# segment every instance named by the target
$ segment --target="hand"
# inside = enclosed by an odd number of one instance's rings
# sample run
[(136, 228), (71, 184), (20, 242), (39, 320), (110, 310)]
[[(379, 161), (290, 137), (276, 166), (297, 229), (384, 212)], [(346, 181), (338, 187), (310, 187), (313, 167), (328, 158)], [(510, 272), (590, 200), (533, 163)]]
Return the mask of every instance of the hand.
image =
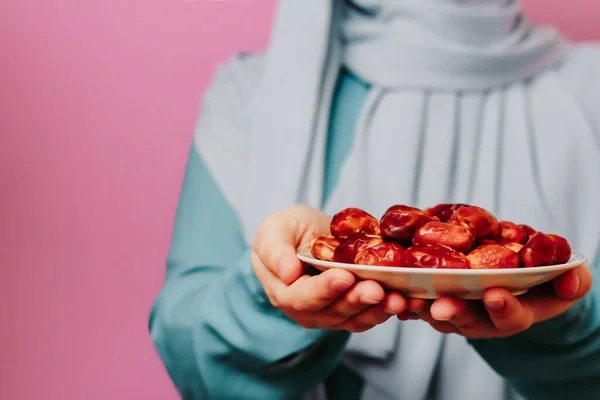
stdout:
[(406, 306), (405, 299), (397, 292), (385, 292), (379, 284), (373, 281), (356, 282), (355, 276), (348, 271), (341, 269), (330, 269), (317, 275), (312, 276), (305, 273), (303, 265), (295, 254), (297, 248), (309, 245), (314, 235), (329, 233), (330, 218), (317, 210), (304, 206), (293, 206), (277, 213), (266, 219), (261, 226), (252, 246), (252, 264), (254, 272), (264, 289), (272, 305), (282, 310), (287, 316), (306, 328), (341, 330), (356, 332), (365, 331), (404, 311)]
[(482, 301), (467, 301), (449, 297), (443, 297), (436, 300), (431, 304), (425, 300), (415, 299), (408, 299), (407, 311), (399, 315), (399, 319), (421, 319), (427, 322), (436, 330), (443, 333), (456, 333), (470, 339), (504, 337), (512, 335), (529, 329), (533, 324), (550, 319), (566, 311), (578, 300), (586, 295), (592, 287), (592, 276), (587, 264), (566, 272), (548, 285), (544, 285), (532, 289), (526, 294), (516, 297), (506, 290), (499, 288), (488, 289), (485, 293)]

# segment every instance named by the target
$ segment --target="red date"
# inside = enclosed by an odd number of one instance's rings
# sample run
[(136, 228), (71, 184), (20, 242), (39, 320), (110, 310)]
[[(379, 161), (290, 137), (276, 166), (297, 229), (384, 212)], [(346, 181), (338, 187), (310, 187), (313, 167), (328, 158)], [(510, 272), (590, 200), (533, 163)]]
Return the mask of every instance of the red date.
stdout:
[(529, 235), (525, 228), (514, 223), (509, 221), (500, 221), (499, 226), (500, 230), (499, 237), (502, 241), (509, 242), (514, 242), (522, 244), (525, 244), (528, 240)]
[(471, 230), (476, 240), (477, 239), (493, 239), (497, 237), (499, 233), (499, 225), (497, 219), (489, 212), (481, 207), (471, 206), (465, 206), (458, 208), (448, 222), (454, 224), (461, 225)]
[(366, 248), (358, 252), (354, 263), (363, 265), (380, 266), (401, 267), (405, 266), (404, 248), (398, 244), (391, 242), (384, 242), (374, 246)]
[(409, 206), (403, 205), (394, 205), (390, 207), (389, 207), (384, 214), (389, 212), (402, 211), (417, 211), (421, 212), (421, 210), (417, 208)]
[(554, 259), (554, 243), (552, 239), (546, 235), (540, 232), (535, 232), (519, 252), (520, 257), (524, 266), (529, 267), (545, 266), (553, 264)]
[(469, 269), (469, 260), (461, 253), (451, 248), (440, 245), (415, 245), (405, 250), (405, 262), (408, 267), (423, 268), (461, 269)]
[(333, 261), (334, 253), (337, 247), (341, 244), (340, 240), (332, 236), (327, 235), (323, 235), (316, 238), (313, 243), (311, 247), (311, 252), (314, 257), (321, 260), (326, 261)]
[(375, 235), (380, 235), (380, 230), (379, 223), (377, 219), (368, 213), (358, 208), (347, 208), (334, 215), (330, 224), (330, 229), (333, 236), (339, 238), (345, 238), (355, 233), (359, 233)]
[(443, 245), (464, 253), (468, 252), (472, 247), (474, 242), (474, 238), (470, 230), (462, 226), (443, 222), (433, 221), (425, 224), (418, 229), (414, 236), (413, 243), (415, 244), (428, 245)]
[(525, 224), (519, 224), (518, 226), (524, 229), (529, 237), (530, 237), (537, 232), (535, 230), (531, 227)]
[(434, 216), (438, 218), (441, 222), (445, 222), (449, 221), (454, 214), (457, 209), (463, 206), (468, 206), (465, 204), (455, 203), (457, 204), (439, 204), (433, 207), (425, 209), (424, 213), (430, 216)]
[(381, 220), (381, 233), (384, 238), (390, 240), (395, 240), (403, 242), (410, 242), (417, 230), (428, 222), (438, 220), (438, 218), (426, 215), (425, 213), (415, 208), (401, 205), (397, 205), (389, 208), (384, 214)]
[(488, 244), (477, 248), (467, 255), (472, 269), (493, 269), (516, 268), (520, 267), (520, 259), (517, 253), (499, 244)]
[(571, 247), (567, 240), (561, 236), (539, 232), (527, 225), (506, 221), (498, 221), (495, 216), (484, 208), (460, 203), (442, 203), (423, 210), (402, 204), (390, 206), (379, 220), (360, 208), (347, 208), (334, 215), (330, 225), (331, 235), (321, 236), (314, 240), (311, 249), (312, 255), (321, 260), (353, 264), (393, 266), (404, 266), (420, 268), (496, 269), (503, 268), (533, 267), (567, 263), (571, 256)]
[(517, 253), (522, 249), (523, 245), (523, 244), (518, 243), (514, 242), (502, 242), (501, 245)]
[(560, 264), (567, 263), (571, 256), (572, 251), (570, 246), (567, 240), (560, 236), (553, 234), (546, 234), (553, 242), (554, 254), (553, 264)]
[(383, 242), (383, 240), (380, 236), (359, 234), (352, 234), (347, 238), (336, 248), (332, 259), (337, 262), (353, 264), (358, 252), (366, 248), (375, 246)]

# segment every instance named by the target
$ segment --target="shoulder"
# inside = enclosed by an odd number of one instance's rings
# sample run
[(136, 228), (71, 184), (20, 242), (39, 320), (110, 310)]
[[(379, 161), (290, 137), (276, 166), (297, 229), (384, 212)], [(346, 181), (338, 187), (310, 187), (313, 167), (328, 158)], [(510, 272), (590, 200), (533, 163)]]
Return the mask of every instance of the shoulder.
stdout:
[(245, 151), (247, 132), (250, 118), (248, 108), (250, 101), (259, 85), (262, 77), (264, 62), (263, 54), (238, 53), (216, 67), (202, 98), (194, 136), (194, 142), (201, 154), (206, 158), (210, 158), (212, 154), (228, 154), (235, 158), (243, 157)]
[(203, 160), (208, 171), (225, 197), (237, 212), (245, 197), (244, 186), (245, 175), (248, 168), (249, 159), (248, 148), (248, 130), (250, 126), (249, 104), (261, 81), (265, 63), (263, 54), (236, 54), (225, 62), (217, 66), (202, 98), (201, 108), (193, 137), (193, 142), (196, 151)]
[(257, 88), (261, 80), (263, 73), (265, 61), (265, 57), (263, 53), (237, 53), (224, 62), (218, 64), (213, 73), (212, 78), (203, 97), (203, 103), (219, 104), (231, 110), (236, 110), (245, 109)]

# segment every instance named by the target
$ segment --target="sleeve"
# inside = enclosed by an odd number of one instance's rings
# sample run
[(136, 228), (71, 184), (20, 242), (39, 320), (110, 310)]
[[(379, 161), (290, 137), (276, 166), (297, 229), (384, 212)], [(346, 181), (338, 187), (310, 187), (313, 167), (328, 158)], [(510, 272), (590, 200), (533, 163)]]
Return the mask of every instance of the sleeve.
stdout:
[[(189, 156), (174, 223), (171, 247), (168, 255), (165, 281), (162, 289), (153, 303), (149, 319), (149, 330), (156, 348), (172, 380), (184, 399), (278, 399), (299, 397), (324, 380), (337, 364), (349, 337), (348, 333), (308, 330), (298, 325), (272, 306), (252, 270), (248, 249), (236, 214), (221, 191), (196, 149), (193, 145)], [(230, 119), (236, 114), (221, 108), (216, 110), (222, 118)], [(211, 129), (218, 129), (219, 121), (216, 114), (211, 117)]]
[(580, 207), (575, 218), (583, 241), (588, 249), (596, 249), (595, 254), (589, 254), (588, 262), (592, 270), (594, 282), (589, 294), (564, 313), (552, 319), (536, 324), (526, 331), (507, 338), (469, 341), (494, 369), (508, 380), (525, 398), (533, 400), (547, 400), (573, 398), (584, 400), (597, 399), (600, 392), (600, 247), (600, 209), (597, 202), (600, 197), (600, 48), (578, 49), (571, 67), (565, 69), (564, 81), (572, 93), (588, 125), (591, 137), (583, 138), (578, 179), (581, 183), (577, 194)]

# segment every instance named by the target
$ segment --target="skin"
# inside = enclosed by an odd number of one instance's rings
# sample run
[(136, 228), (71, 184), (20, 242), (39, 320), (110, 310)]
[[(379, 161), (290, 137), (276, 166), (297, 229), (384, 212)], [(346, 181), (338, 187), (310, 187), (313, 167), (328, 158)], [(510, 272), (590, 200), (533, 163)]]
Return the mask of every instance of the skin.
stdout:
[(252, 246), (252, 263), (254, 272), (273, 306), (280, 309), (290, 318), (302, 326), (311, 329), (344, 330), (352, 332), (363, 332), (395, 316), (402, 320), (420, 319), (425, 321), (438, 331), (444, 333), (454, 333), (470, 338), (506, 337), (526, 330), (534, 324), (554, 317), (564, 312), (589, 292), (592, 284), (592, 276), (586, 264), (564, 274), (548, 285), (537, 288), (517, 298), (503, 288), (494, 288), (487, 290), (482, 301), (467, 301), (449, 297), (442, 297), (432, 302), (418, 299), (405, 299), (400, 293), (387, 291), (374, 281), (363, 281), (357, 282), (353, 274), (342, 269), (330, 269), (317, 275), (308, 274), (296, 255), (296, 249), (309, 245), (313, 235), (329, 233), (330, 218), (319, 211), (305, 206), (298, 205), (283, 210), (266, 219), (261, 226)]
[(476, 301), (467, 301), (449, 297), (442, 297), (432, 302), (418, 299), (408, 299), (408, 310), (398, 316), (401, 320), (410, 319), (421, 319), (427, 322), (436, 330), (443, 333), (455, 333), (471, 339), (502, 337), (507, 337), (526, 330), (536, 323), (550, 319), (566, 311), (578, 300), (586, 295), (592, 287), (592, 275), (587, 265), (582, 265), (564, 274), (547, 285), (535, 288), (525, 295), (516, 297), (506, 290), (501, 288), (493, 288), (486, 291), (482, 302)]

